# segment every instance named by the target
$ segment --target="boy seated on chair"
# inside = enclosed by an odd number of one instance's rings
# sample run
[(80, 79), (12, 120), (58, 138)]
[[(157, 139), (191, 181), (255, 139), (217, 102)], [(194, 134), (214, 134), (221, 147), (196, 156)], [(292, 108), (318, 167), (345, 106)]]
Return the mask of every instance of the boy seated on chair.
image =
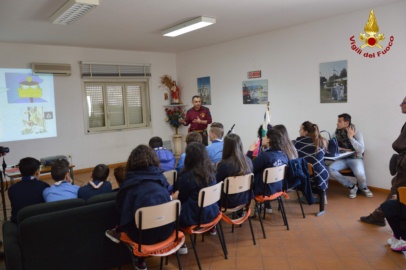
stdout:
[(149, 145), (155, 152), (160, 162), (160, 168), (164, 170), (165, 171), (173, 170), (175, 167), (175, 158), (172, 152), (171, 151), (164, 148), (162, 139), (159, 137), (152, 137), (149, 141)]
[(108, 166), (104, 164), (98, 164), (93, 170), (91, 177), (92, 177), (92, 180), (88, 182), (88, 184), (79, 188), (78, 194), (78, 198), (82, 198), (82, 199), (86, 200), (93, 196), (100, 194), (107, 193), (112, 191), (112, 186), (110, 182), (107, 179), (109, 175), (110, 170)]
[(30, 157), (25, 158), (21, 159), (18, 165), (21, 175), (21, 181), (11, 186), (8, 190), (8, 194), (11, 205), (11, 221), (17, 223), (17, 216), (19, 211), (23, 208), (27, 206), (45, 202), (42, 196), (43, 190), (49, 187), (49, 184), (39, 180), (38, 179), (40, 172), (40, 163), (37, 159)]
[(78, 198), (78, 194), (79, 186), (71, 184), (73, 181), (70, 176), (69, 162), (64, 159), (53, 162), (51, 169), (51, 176), (55, 182), (52, 186), (45, 189), (42, 194), (45, 202), (50, 202)]

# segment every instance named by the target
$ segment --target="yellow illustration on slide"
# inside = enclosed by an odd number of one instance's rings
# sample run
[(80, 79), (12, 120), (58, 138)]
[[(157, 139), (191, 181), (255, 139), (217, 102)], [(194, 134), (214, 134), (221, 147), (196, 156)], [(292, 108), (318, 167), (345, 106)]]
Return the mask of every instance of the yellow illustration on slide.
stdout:
[(20, 82), (20, 86), (18, 89), (18, 94), (20, 98), (31, 98), (29, 99), (37, 98), (41, 98), (42, 96), (42, 88), (39, 87), (39, 83), (33, 80), (31, 76), (27, 76), (25, 81)]
[(36, 133), (41, 133), (46, 132), (45, 125), (43, 109), (43, 107), (39, 107), (35, 106), (36, 107), (27, 107), (27, 110), (22, 114), (24, 114), (22, 120), (23, 124), (23, 128), (21, 132), (24, 135)]

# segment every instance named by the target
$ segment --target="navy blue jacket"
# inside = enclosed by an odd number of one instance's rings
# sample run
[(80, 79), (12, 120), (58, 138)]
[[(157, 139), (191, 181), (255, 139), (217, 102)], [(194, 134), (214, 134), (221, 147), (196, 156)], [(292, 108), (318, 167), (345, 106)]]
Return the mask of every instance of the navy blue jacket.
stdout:
[[(202, 185), (198, 186), (195, 181), (195, 176), (193, 171), (189, 171), (181, 173), (179, 180), (179, 193), (178, 198), (181, 202), (181, 211), (179, 221), (179, 226), (182, 228), (186, 228), (193, 225), (197, 225), (199, 221), (199, 217), (198, 196), (200, 189), (207, 187)], [(208, 223), (212, 221), (219, 213), (219, 207), (217, 203), (207, 206), (203, 210), (201, 224)], [(216, 185), (216, 181), (213, 176), (213, 181), (208, 185), (211, 186)]]
[(286, 189), (298, 187), (303, 193), (309, 205), (313, 204), (315, 202), (314, 199), (311, 184), (310, 178), (310, 174), (308, 168), (308, 164), (304, 158), (293, 159), (288, 161), (287, 174), (287, 179), (286, 183), (287, 183)]
[[(240, 170), (241, 169), (236, 166), (236, 164), (230, 161), (225, 160), (221, 160), (217, 167), (216, 179), (218, 183), (219, 182), (224, 181), (226, 177), (232, 176), (236, 176), (237, 174)], [(227, 202), (222, 202), (222, 206), (229, 208), (237, 207), (237, 206), (248, 203), (249, 195), (250, 195), (248, 190), (247, 192), (243, 193), (236, 194), (230, 195), (227, 198)], [(251, 159), (247, 157), (245, 157), (249, 166), (249, 171), (245, 172), (245, 174), (251, 173), (253, 169), (253, 167)]]
[(276, 183), (268, 184), (264, 191), (263, 175), (263, 171), (267, 168), (280, 166), (288, 163), (288, 157), (280, 150), (268, 149), (259, 154), (256, 159), (253, 160), (254, 184), (254, 195), (264, 195), (268, 196), (275, 193), (283, 190), (283, 181), (278, 182)]
[[(163, 170), (157, 167), (152, 166), (138, 171), (131, 171), (127, 172), (126, 179), (119, 190), (116, 199), (117, 207), (121, 214), (120, 218), (119, 229), (121, 231), (125, 231), (134, 242), (139, 242), (139, 232), (136, 228), (134, 215), (137, 210), (142, 207), (157, 205), (171, 201), (167, 188), (169, 185), (163, 173)], [(174, 224), (169, 224), (158, 228), (145, 230), (143, 232), (142, 244), (153, 244), (167, 239), (174, 229)]]
[[(83, 200), (88, 200), (90, 197), (101, 194), (108, 193), (112, 191), (112, 186), (110, 182), (106, 180), (104, 182), (100, 188), (96, 189), (89, 183), (84, 186), (80, 187), (78, 191), (78, 198), (85, 199)], [(93, 180), (93, 183), (97, 186), (101, 181), (99, 180)]]

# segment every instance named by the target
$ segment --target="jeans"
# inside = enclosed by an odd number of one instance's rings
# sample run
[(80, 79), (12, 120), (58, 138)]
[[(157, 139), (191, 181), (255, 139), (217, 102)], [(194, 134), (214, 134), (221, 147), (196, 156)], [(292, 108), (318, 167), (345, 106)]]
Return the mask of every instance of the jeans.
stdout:
[(350, 158), (346, 159), (340, 159), (335, 161), (329, 165), (329, 172), (331, 177), (339, 182), (343, 185), (349, 188), (352, 188), (354, 184), (339, 172), (341, 170), (350, 168), (355, 176), (357, 180), (359, 188), (367, 188), (365, 171), (364, 168), (363, 159), (357, 159)]

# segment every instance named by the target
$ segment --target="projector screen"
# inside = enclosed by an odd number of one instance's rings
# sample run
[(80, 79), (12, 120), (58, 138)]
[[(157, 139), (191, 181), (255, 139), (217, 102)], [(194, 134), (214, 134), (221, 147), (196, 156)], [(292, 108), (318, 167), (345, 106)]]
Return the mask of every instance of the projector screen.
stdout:
[(0, 142), (16, 141), (42, 138), (57, 137), (56, 127), (56, 123), (54, 91), (53, 75), (33, 75), (31, 69), (0, 69)]

